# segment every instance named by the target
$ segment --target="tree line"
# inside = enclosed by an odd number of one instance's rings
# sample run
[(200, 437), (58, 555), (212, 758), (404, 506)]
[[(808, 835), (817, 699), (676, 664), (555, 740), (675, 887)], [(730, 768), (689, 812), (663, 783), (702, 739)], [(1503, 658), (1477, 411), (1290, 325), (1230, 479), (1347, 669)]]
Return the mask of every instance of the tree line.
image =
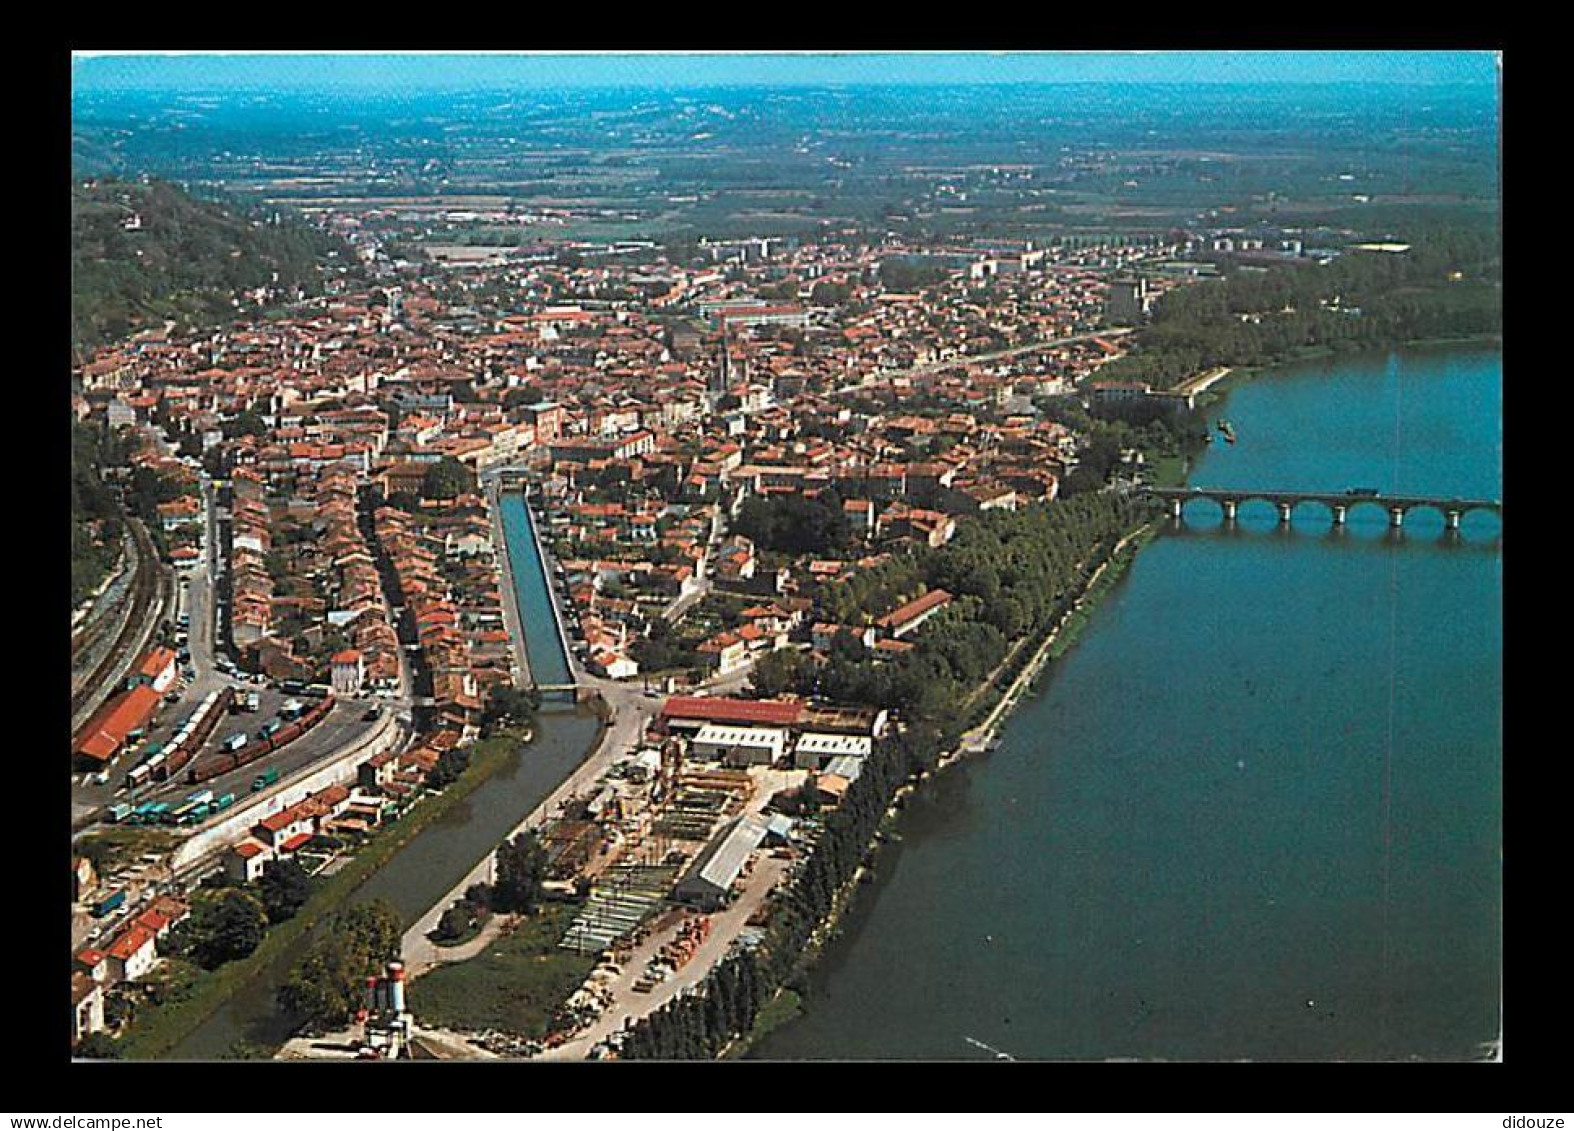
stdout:
[[(817, 931), (833, 910), (838, 895), (866, 861), (882, 820), (904, 782), (936, 765), (943, 751), (953, 748), (985, 703), (964, 715), (960, 704), (985, 674), (997, 667), (1011, 643), (1028, 643), (1063, 615), (1104, 554), (1149, 513), (1142, 504), (1109, 492), (1011, 512), (993, 512), (965, 525), (950, 545), (916, 558), (925, 583), (943, 586), (958, 596), (955, 606), (920, 630), (915, 651), (888, 663), (837, 644), (824, 672), (806, 676), (845, 701), (898, 708), (901, 720), (889, 737), (877, 744), (838, 806), (829, 812), (804, 864), (772, 899), (770, 920), (759, 945), (734, 951), (700, 984), (700, 990), (675, 999), (631, 1028), (620, 1053), (626, 1059), (711, 1059), (752, 1027), (763, 1003), (798, 979)], [(1028, 662), (1024, 646), (1010, 665), (1007, 678)]]
[(1100, 379), (1145, 381), (1157, 388), (1170, 388), (1200, 371), (1216, 366), (1263, 366), (1291, 358), (1301, 351), (1320, 347), (1343, 351), (1437, 337), (1461, 337), (1501, 333), (1500, 254), (1495, 230), (1462, 228), (1421, 231), (1404, 253), (1348, 250), (1326, 265), (1302, 262), (1253, 271), (1233, 266), (1223, 278), (1174, 289), (1157, 302), (1152, 324), (1135, 335), (1135, 350), (1101, 368)]

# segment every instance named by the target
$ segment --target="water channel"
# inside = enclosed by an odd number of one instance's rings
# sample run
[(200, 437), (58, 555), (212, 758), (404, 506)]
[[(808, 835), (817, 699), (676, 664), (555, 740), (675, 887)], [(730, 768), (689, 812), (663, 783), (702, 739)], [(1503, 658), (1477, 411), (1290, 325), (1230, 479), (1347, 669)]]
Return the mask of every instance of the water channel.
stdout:
[[(549, 702), (537, 717), (536, 738), (453, 810), (424, 830), (354, 891), (347, 904), (385, 898), (398, 910), (406, 929), (450, 890), (588, 755), (600, 724), (591, 711)], [(218, 1011), (173, 1050), (172, 1059), (216, 1059), (226, 1054), (238, 1040), (273, 1048), (290, 1036), (290, 1021), (274, 1007), (274, 993), (292, 965), (308, 948), (322, 927), (315, 927), (260, 972)], [(531, 670), (541, 683), (567, 682), (569, 678), (547, 588), (547, 580), (530, 531), (530, 519), (518, 494), (503, 495), (502, 511)]]

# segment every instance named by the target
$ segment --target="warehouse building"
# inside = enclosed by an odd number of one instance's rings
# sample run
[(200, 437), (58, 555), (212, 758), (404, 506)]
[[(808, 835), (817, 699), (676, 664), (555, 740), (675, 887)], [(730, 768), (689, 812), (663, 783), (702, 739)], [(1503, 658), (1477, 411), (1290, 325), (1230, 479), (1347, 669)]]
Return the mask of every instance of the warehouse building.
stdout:
[(734, 766), (757, 765), (771, 765), (781, 758), (786, 748), (787, 731), (781, 728), (705, 724), (694, 737), (692, 753), (697, 760), (718, 761)]
[(805, 705), (797, 702), (769, 700), (754, 701), (721, 697), (689, 696), (671, 696), (663, 706), (659, 721), (667, 731), (675, 733), (692, 733), (707, 725), (790, 727), (798, 723)]
[(825, 760), (841, 757), (866, 758), (872, 750), (872, 739), (865, 735), (833, 734), (812, 732), (803, 734), (799, 739), (794, 751), (794, 767), (801, 769), (818, 769)]
[(717, 910), (726, 900), (733, 885), (753, 851), (761, 845), (769, 829), (767, 821), (753, 813), (738, 818), (717, 835), (695, 860), (690, 869), (674, 888), (674, 899), (692, 904), (704, 910)]

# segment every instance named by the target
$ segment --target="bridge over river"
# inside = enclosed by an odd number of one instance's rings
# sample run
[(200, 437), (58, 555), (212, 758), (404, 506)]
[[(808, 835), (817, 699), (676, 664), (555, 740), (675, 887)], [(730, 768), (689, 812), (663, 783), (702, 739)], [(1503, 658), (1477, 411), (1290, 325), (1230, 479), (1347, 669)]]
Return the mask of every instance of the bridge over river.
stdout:
[(1266, 501), (1277, 507), (1280, 523), (1289, 523), (1296, 507), (1304, 503), (1318, 504), (1328, 509), (1336, 526), (1345, 524), (1350, 509), (1364, 505), (1377, 506), (1387, 510), (1391, 527), (1401, 527), (1408, 511), (1425, 508), (1436, 510), (1444, 516), (1446, 530), (1458, 530), (1462, 515), (1475, 510), (1487, 511), (1502, 517), (1502, 504), (1500, 500), (1390, 494), (1376, 491), (1304, 492), (1237, 488), (1149, 488), (1142, 489), (1142, 494), (1166, 502), (1173, 519), (1181, 519), (1187, 503), (1196, 500), (1208, 500), (1219, 505), (1227, 522), (1234, 521), (1240, 504), (1256, 500)]

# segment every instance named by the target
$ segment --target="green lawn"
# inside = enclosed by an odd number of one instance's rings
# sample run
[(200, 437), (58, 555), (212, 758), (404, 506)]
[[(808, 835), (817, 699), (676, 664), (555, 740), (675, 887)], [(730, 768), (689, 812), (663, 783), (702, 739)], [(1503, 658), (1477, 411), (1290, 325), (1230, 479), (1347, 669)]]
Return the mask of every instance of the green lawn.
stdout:
[(409, 992), (410, 1009), (424, 1024), (466, 1031), (495, 1029), (537, 1038), (545, 1035), (550, 1018), (558, 1006), (582, 983), (596, 963), (594, 956), (581, 956), (556, 946), (578, 910), (575, 904), (547, 904), (531, 919), (525, 921), (474, 959), (437, 968), (413, 980)]

